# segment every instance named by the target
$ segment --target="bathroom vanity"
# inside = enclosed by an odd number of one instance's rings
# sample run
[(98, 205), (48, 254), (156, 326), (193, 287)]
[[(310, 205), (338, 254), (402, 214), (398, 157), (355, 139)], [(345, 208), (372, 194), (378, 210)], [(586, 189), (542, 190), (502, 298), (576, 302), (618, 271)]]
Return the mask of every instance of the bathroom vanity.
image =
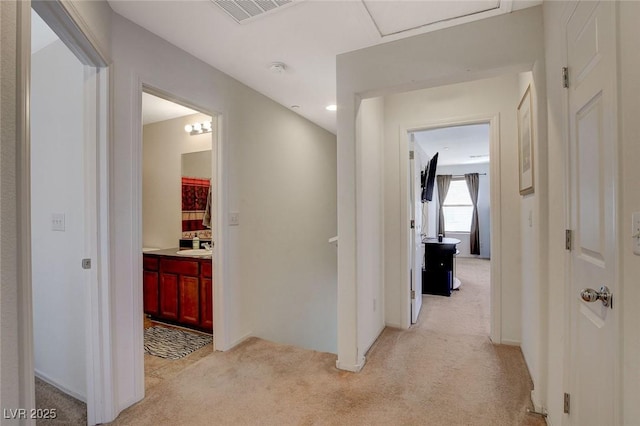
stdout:
[(144, 312), (152, 319), (156, 319), (170, 323), (209, 332), (213, 330), (213, 314), (212, 261), (211, 256), (190, 256), (178, 255), (178, 248), (144, 252), (143, 257), (143, 298)]

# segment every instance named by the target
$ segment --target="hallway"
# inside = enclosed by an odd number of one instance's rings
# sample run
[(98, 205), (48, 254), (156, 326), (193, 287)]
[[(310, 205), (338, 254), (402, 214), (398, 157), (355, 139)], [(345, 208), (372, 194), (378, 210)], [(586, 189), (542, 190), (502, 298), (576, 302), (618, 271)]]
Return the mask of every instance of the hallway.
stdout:
[(493, 346), (488, 338), (488, 262), (476, 259), (459, 259), (458, 274), (464, 286), (450, 298), (425, 296), (425, 305), (418, 324), (408, 330), (386, 329), (370, 351), (364, 369), (356, 374), (335, 369), (335, 355), (278, 344), (252, 337), (231, 351), (209, 355), (174, 377), (151, 388), (145, 400), (122, 413), (114, 423), (119, 425), (194, 424), (347, 424), (495, 425), (545, 425), (542, 419), (526, 414), (531, 384), (519, 347)]

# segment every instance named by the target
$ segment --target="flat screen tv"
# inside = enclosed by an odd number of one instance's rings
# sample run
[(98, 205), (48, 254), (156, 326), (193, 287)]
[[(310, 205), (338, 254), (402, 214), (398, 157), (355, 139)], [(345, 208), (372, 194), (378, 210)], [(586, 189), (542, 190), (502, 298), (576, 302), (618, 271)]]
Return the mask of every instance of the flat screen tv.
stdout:
[(431, 159), (428, 163), (426, 169), (421, 175), (422, 179), (422, 202), (432, 201), (433, 195), (438, 157), (438, 153), (436, 153)]

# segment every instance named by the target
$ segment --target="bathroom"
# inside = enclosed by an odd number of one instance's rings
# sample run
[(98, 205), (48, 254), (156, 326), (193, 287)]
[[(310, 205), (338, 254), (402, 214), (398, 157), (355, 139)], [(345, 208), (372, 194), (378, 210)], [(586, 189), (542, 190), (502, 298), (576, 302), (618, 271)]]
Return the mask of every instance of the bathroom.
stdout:
[[(212, 263), (213, 229), (212, 206), (216, 189), (213, 181), (215, 158), (216, 125), (213, 117), (147, 92), (143, 92), (142, 100), (143, 122), (142, 218), (144, 334), (145, 360), (145, 388), (148, 389), (176, 373), (176, 360), (184, 367), (213, 351), (213, 267)], [(187, 342), (181, 346), (175, 342)]]

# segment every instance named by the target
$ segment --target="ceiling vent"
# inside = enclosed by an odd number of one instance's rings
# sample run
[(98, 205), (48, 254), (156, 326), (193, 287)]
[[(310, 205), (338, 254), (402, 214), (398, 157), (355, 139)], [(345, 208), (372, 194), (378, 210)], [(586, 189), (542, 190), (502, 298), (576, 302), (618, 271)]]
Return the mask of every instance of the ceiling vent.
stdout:
[(281, 10), (284, 7), (298, 3), (298, 0), (210, 0), (219, 7), (238, 23), (246, 23), (255, 18)]

